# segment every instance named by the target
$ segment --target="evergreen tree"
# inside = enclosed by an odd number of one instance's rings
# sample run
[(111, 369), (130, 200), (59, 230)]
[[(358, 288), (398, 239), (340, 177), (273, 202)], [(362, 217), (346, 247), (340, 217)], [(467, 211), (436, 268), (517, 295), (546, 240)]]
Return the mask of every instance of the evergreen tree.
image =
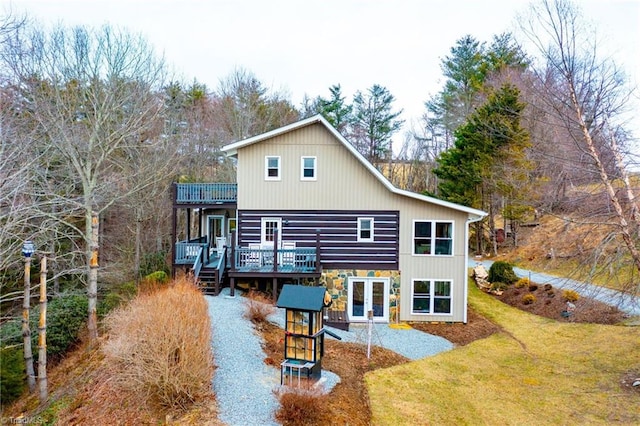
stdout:
[[(458, 128), (455, 133), (455, 142), (453, 148), (442, 153), (437, 160), (438, 167), (433, 171), (440, 179), (439, 187), (440, 195), (446, 200), (489, 211), (490, 228), (493, 232), (492, 213), (500, 196), (512, 197), (523, 192), (514, 190), (525, 184), (528, 177), (525, 172), (529, 167), (523, 151), (529, 146), (528, 134), (520, 125), (521, 116), (525, 105), (518, 100), (519, 90), (512, 85), (506, 84), (488, 96), (487, 102), (475, 111), (464, 125)], [(478, 238), (478, 249), (482, 249)]]
[(358, 151), (362, 154), (373, 164), (379, 163), (388, 157), (392, 151), (391, 142), (392, 135), (400, 129), (404, 121), (398, 119), (403, 110), (394, 112), (391, 107), (396, 98), (385, 87), (375, 84), (364, 94), (359, 91), (355, 94), (353, 103), (354, 113), (352, 124), (352, 142)]
[(331, 96), (328, 100), (321, 97), (317, 97), (317, 104), (318, 112), (323, 115), (332, 126), (342, 133), (344, 133), (348, 125), (352, 119), (352, 105), (346, 104), (344, 95), (342, 96), (340, 83), (329, 88)]

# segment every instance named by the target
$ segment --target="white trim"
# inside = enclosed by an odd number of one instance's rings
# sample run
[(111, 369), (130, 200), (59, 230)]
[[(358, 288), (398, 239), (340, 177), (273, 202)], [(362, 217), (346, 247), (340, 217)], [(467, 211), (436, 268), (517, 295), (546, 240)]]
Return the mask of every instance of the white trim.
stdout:
[[(419, 257), (450, 257), (454, 256), (455, 238), (455, 221), (448, 219), (413, 219), (412, 226), (411, 251), (412, 256)], [(415, 230), (416, 222), (426, 222), (431, 223), (431, 234), (430, 241), (431, 253), (415, 253), (415, 238), (416, 240)], [(446, 223), (451, 225), (451, 253), (447, 254), (439, 254), (435, 253), (436, 247), (436, 227), (438, 223)], [(468, 244), (465, 241), (465, 246)]]
[(469, 228), (470, 224), (478, 221), (483, 219), (482, 217), (473, 219), (469, 218), (465, 223), (465, 229), (464, 233), (465, 243), (464, 268), (464, 272), (463, 277), (465, 277), (463, 288), (463, 322), (465, 325), (468, 321), (468, 291), (469, 281), (468, 277), (469, 253)]
[[(390, 301), (390, 277), (363, 277), (353, 276), (348, 278), (347, 283), (348, 288), (347, 305), (347, 315), (350, 322), (360, 322), (367, 321), (367, 309), (372, 309), (372, 302), (371, 298), (373, 289), (373, 282), (382, 282), (384, 295), (382, 316), (376, 316), (373, 318), (374, 322), (389, 323)], [(353, 283), (357, 281), (362, 281), (364, 284), (365, 298), (364, 302), (363, 315), (358, 317), (354, 317), (350, 314), (353, 310)]]
[[(374, 236), (374, 218), (372, 217), (358, 217), (357, 220), (357, 241), (360, 242), (371, 242), (375, 241)], [(370, 227), (369, 229), (370, 233), (370, 237), (368, 238), (363, 238), (361, 237), (361, 233), (362, 227), (361, 229), (362, 221), (366, 220), (370, 221)]]
[(396, 188), (368, 161), (329, 123), (319, 114), (308, 118), (250, 138), (232, 143), (225, 146), (221, 149), (228, 157), (236, 157), (238, 149), (244, 147), (312, 124), (319, 123), (325, 126), (342, 144), (357, 159), (390, 191), (396, 194), (412, 198), (440, 206), (467, 213), (470, 219), (482, 219), (488, 214), (483, 211), (427, 196)]
[[(274, 155), (265, 155), (265, 165), (264, 176), (265, 180), (270, 181), (281, 181), (282, 171), (281, 157)], [(277, 159), (278, 164), (277, 165), (277, 176), (269, 176), (269, 159)]]
[(261, 229), (260, 233), (261, 237), (260, 236), (261, 245), (264, 247), (268, 246), (273, 247), (273, 241), (267, 241), (266, 238), (266, 225), (265, 227), (266, 222), (277, 222), (278, 236), (277, 246), (279, 247), (281, 243), (282, 239), (282, 217), (261, 217)]
[[(300, 180), (303, 181), (316, 181), (317, 179), (317, 157), (315, 156), (301, 156), (300, 169)], [(313, 161), (313, 176), (311, 177), (305, 177), (304, 173), (306, 168), (305, 167), (305, 160), (307, 159), (312, 159)]]
[[(410, 304), (410, 314), (418, 316), (443, 316), (441, 315), (449, 316), (453, 315), (454, 310), (453, 283), (452, 279), (421, 278), (420, 278), (411, 278)], [(416, 281), (429, 282), (429, 312), (415, 312), (413, 309), (414, 295), (414, 285)], [(449, 284), (449, 312), (434, 312), (435, 302), (435, 282), (448, 282)]]

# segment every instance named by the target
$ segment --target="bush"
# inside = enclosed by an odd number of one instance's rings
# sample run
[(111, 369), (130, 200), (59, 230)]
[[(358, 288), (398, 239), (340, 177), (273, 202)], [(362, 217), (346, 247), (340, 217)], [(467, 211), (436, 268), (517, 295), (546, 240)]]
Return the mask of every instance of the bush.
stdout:
[(564, 290), (562, 294), (563, 299), (569, 302), (576, 302), (580, 297), (580, 296), (576, 291), (572, 290)]
[(281, 405), (275, 416), (283, 425), (292, 426), (300, 426), (314, 424), (330, 424), (326, 408), (327, 396), (316, 390), (292, 389), (276, 392)]
[[(85, 323), (88, 315), (88, 302), (86, 296), (78, 293), (64, 293), (49, 301), (47, 307), (47, 356), (57, 357), (61, 356), (77, 342), (79, 337), (79, 332)], [(0, 335), (2, 339), (3, 345), (22, 345), (23, 341), (21, 331), (21, 320), (12, 320), (0, 326)], [(32, 348), (37, 349), (39, 312), (39, 306), (35, 305), (30, 311), (30, 318), (29, 322), (32, 336)]]
[(25, 368), (24, 364), (23, 353), (21, 349), (16, 347), (8, 348), (0, 348), (0, 395), (2, 395), (2, 405), (8, 404), (19, 397), (25, 389)]
[(521, 278), (517, 280), (514, 285), (517, 288), (524, 288), (529, 286), (530, 284), (529, 279), (527, 278)]
[(134, 282), (126, 282), (115, 287), (98, 300), (98, 305), (97, 309), (99, 317), (103, 317), (111, 311), (125, 302), (132, 300), (137, 293), (137, 288)]
[(104, 352), (116, 368), (117, 383), (142, 397), (167, 408), (183, 408), (197, 399), (206, 396), (210, 391), (213, 368), (211, 352), (211, 330), (207, 304), (202, 294), (194, 285), (183, 279), (170, 286), (149, 294), (140, 294), (127, 305), (112, 312), (104, 319), (111, 336), (104, 346)]
[(264, 323), (267, 319), (268, 315), (275, 313), (275, 308), (269, 298), (258, 292), (251, 290), (248, 294), (245, 304), (246, 304), (246, 310), (244, 316), (254, 323)]
[(538, 285), (536, 284), (530, 284), (528, 288), (530, 292), (534, 292), (538, 290)]
[[(74, 293), (67, 293), (53, 299), (48, 303), (47, 310), (47, 354), (54, 356), (61, 356), (77, 342), (79, 338), (79, 332), (84, 325), (88, 315), (88, 300), (85, 295)], [(39, 316), (39, 308), (35, 308), (33, 312), (34, 325), (31, 331), (38, 329), (35, 323)], [(34, 335), (34, 344), (37, 339), (37, 332)]]
[(514, 273), (512, 265), (507, 262), (503, 261), (496, 261), (490, 266), (488, 277), (488, 281), (492, 283), (495, 282), (502, 282), (510, 285), (516, 282), (519, 278)]
[(144, 277), (156, 271), (162, 271), (169, 275), (170, 269), (166, 261), (167, 257), (167, 252), (161, 251), (145, 254), (142, 259), (140, 269), (140, 276)]
[(142, 293), (152, 293), (158, 290), (166, 287), (166, 285), (169, 281), (169, 276), (163, 271), (156, 271), (146, 276), (141, 280), (139, 290)]
[(523, 296), (521, 300), (524, 305), (527, 305), (532, 304), (536, 302), (536, 298), (534, 294), (528, 293)]

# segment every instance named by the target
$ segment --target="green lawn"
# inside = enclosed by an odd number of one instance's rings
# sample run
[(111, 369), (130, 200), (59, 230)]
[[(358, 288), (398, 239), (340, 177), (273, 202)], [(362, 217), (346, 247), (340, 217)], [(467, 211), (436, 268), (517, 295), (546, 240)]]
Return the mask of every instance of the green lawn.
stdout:
[(395, 367), (369, 373), (365, 376), (375, 425), (483, 425), (636, 424), (640, 424), (640, 393), (623, 390), (619, 383), (625, 372), (632, 370), (640, 374), (640, 328), (632, 327), (560, 323), (532, 315), (510, 307), (481, 292), (471, 283), (468, 302), (476, 310), (502, 327), (503, 332), (446, 353)]

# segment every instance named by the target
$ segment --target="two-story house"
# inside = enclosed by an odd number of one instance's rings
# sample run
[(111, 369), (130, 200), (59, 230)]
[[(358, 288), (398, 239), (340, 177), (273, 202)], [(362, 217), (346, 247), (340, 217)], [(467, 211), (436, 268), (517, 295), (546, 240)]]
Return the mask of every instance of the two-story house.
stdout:
[(348, 321), (434, 321), (467, 322), (467, 276), (469, 223), (482, 219), (485, 212), (396, 188), (322, 117), (318, 115), (224, 147), (223, 152), (237, 160), (237, 184), (185, 184), (177, 186), (174, 208), (174, 232), (176, 236), (179, 210), (187, 211), (180, 220), (189, 224), (184, 241), (177, 242), (174, 252), (174, 265), (187, 264), (199, 272), (216, 270), (216, 292), (223, 274), (227, 274), (232, 291), (239, 281), (266, 280), (274, 296), (283, 284), (294, 283), (326, 286), (333, 299), (331, 308), (332, 317)]

